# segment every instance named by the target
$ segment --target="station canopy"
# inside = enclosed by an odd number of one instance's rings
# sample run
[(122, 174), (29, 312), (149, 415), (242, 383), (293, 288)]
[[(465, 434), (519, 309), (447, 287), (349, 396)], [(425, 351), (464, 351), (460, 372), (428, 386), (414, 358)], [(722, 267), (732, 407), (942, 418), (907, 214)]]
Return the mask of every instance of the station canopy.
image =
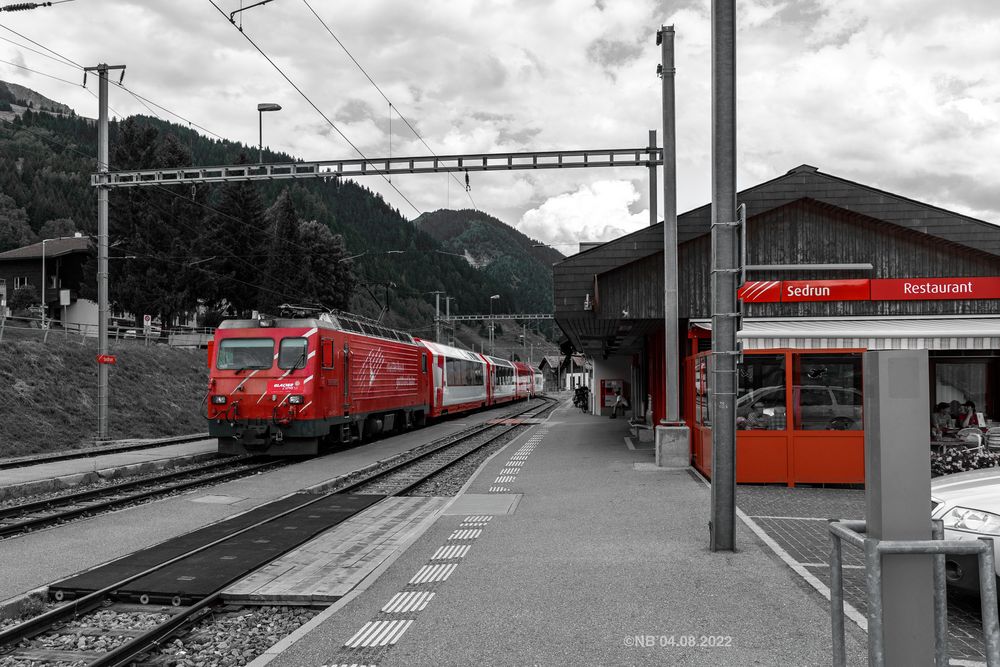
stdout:
[[(745, 319), (736, 336), (745, 349), (804, 348), (866, 348), (870, 350), (891, 349), (972, 350), (1000, 350), (1000, 317), (923, 317), (870, 318), (805, 318)], [(711, 320), (690, 320), (689, 327), (711, 331)]]

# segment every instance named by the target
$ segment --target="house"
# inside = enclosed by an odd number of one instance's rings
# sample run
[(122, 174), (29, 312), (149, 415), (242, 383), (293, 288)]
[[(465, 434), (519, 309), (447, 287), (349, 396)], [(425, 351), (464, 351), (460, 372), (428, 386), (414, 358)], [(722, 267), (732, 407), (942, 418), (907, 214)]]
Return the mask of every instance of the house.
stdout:
[[(743, 353), (738, 372), (736, 481), (750, 483), (864, 483), (864, 443), (862, 353), (870, 349), (927, 349), (930, 403), (926, 415), (914, 416), (928, 422), (935, 404), (974, 402), (989, 421), (1000, 421), (1000, 234), (1000, 226), (824, 172), (802, 164), (783, 175), (740, 192), (736, 201), (746, 206), (745, 244), (746, 280), (740, 294), (741, 325), (736, 337)], [(660, 223), (583, 251), (553, 265), (555, 320), (575, 348), (593, 361), (593, 390), (601, 393), (600, 407), (607, 409), (608, 389), (620, 383), (633, 387), (634, 403), (657, 424), (666, 414), (665, 356), (676, 355), (681, 376), (677, 396), (683, 418), (690, 430), (690, 460), (702, 473), (711, 476), (712, 428), (711, 406), (712, 271), (711, 204), (678, 215), (677, 348), (665, 349), (663, 227)]]
[(8, 317), (12, 315), (10, 304), (14, 291), (23, 286), (28, 285), (35, 287), (38, 296), (44, 303), (44, 320), (56, 321), (68, 328), (96, 328), (98, 317), (97, 304), (90, 300), (80, 298), (80, 289), (84, 281), (84, 266), (87, 261), (92, 243), (89, 237), (79, 234), (75, 236), (44, 240), (34, 244), (0, 253), (0, 313)]

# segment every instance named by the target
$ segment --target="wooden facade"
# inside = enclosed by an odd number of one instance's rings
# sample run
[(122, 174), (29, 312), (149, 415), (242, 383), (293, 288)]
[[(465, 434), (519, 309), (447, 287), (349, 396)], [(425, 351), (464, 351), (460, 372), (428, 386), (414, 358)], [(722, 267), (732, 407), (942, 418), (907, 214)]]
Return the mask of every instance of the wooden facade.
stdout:
[[(739, 193), (736, 200), (747, 205), (747, 265), (831, 264), (872, 264), (871, 270), (748, 271), (747, 280), (781, 280), (1000, 277), (1000, 227), (820, 172), (805, 164), (776, 179)], [(841, 356), (901, 345), (932, 350), (930, 376), (937, 370), (976, 373), (981, 382), (977, 400), (992, 418), (1000, 415), (1000, 349), (990, 349), (1000, 335), (1000, 299), (944, 299), (935, 300), (861, 301), (818, 301), (744, 304), (742, 314), (750, 325), (806, 327), (802, 342), (764, 337), (750, 354), (781, 355), (786, 364), (783, 395), (789, 416), (800, 407), (799, 393), (844, 388), (797, 379), (792, 369), (799, 360)], [(554, 266), (555, 319), (577, 350), (594, 357), (631, 355), (633, 371), (647, 384), (635, 393), (650, 396), (653, 423), (664, 416), (663, 376), (663, 229), (660, 223), (570, 257)], [(857, 424), (850, 430), (832, 422), (798, 428), (793, 419), (780, 428), (738, 431), (737, 482), (859, 483), (864, 481), (863, 432)], [(711, 475), (711, 426), (698, 417), (707, 405), (706, 381), (695, 378), (693, 365), (704, 359), (711, 314), (711, 206), (707, 205), (678, 216), (678, 356), (684, 360), (680, 392), (684, 418), (692, 430), (692, 461), (705, 473)], [(905, 344), (898, 339), (869, 342), (853, 336), (818, 335), (821, 326), (857, 322), (866, 335), (880, 322), (894, 332), (902, 320), (912, 325), (915, 317), (925, 333)]]
[[(750, 272), (748, 280), (1000, 276), (1000, 227), (822, 173), (804, 165), (783, 176), (739, 193), (738, 201), (748, 206), (747, 264), (872, 263), (872, 272)], [(556, 320), (579, 351), (594, 354), (636, 353), (643, 348), (640, 333), (656, 330), (663, 318), (662, 222), (565, 259), (554, 266), (554, 299)], [(1000, 300), (935, 301), (807, 302), (795, 304), (747, 304), (746, 317), (791, 317), (957, 315), (1000, 313)], [(710, 317), (711, 281), (710, 204), (683, 214), (678, 219), (679, 315), (682, 319)]]

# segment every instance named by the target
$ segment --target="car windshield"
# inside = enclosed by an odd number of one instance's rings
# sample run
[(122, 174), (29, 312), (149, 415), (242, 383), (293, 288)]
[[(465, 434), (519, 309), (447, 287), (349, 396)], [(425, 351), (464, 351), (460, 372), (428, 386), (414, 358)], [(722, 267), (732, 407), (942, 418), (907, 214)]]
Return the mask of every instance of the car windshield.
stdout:
[(273, 363), (274, 349), (274, 343), (272, 339), (229, 338), (221, 341), (218, 348), (216, 363), (217, 370), (245, 370), (252, 369), (259, 370), (271, 368)]

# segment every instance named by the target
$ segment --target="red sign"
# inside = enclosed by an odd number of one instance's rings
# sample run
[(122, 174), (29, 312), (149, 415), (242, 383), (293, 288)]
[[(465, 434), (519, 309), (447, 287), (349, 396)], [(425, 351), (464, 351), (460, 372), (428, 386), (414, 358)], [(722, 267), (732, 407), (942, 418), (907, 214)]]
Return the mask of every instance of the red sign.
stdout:
[(866, 279), (851, 279), (849, 280), (820, 280), (782, 281), (780, 291), (782, 302), (870, 300), (870, 281)]
[(748, 281), (737, 290), (737, 298), (746, 303), (780, 302), (781, 281)]
[(96, 357), (97, 363), (102, 364), (116, 364), (116, 356), (108, 354), (98, 354)]
[(978, 299), (1000, 299), (1000, 277), (972, 277), (968, 278), (918, 278), (896, 279), (871, 279), (871, 300), (955, 300)]
[(267, 393), (279, 394), (280, 393), (293, 393), (301, 391), (302, 384), (302, 380), (296, 379), (280, 379), (278, 380), (271, 380), (268, 384)]
[(922, 278), (782, 281), (748, 281), (738, 289), (737, 297), (745, 303), (761, 303), (870, 300), (875, 301), (914, 300), (955, 300), (1000, 299), (1000, 277), (971, 277), (967, 278)]

